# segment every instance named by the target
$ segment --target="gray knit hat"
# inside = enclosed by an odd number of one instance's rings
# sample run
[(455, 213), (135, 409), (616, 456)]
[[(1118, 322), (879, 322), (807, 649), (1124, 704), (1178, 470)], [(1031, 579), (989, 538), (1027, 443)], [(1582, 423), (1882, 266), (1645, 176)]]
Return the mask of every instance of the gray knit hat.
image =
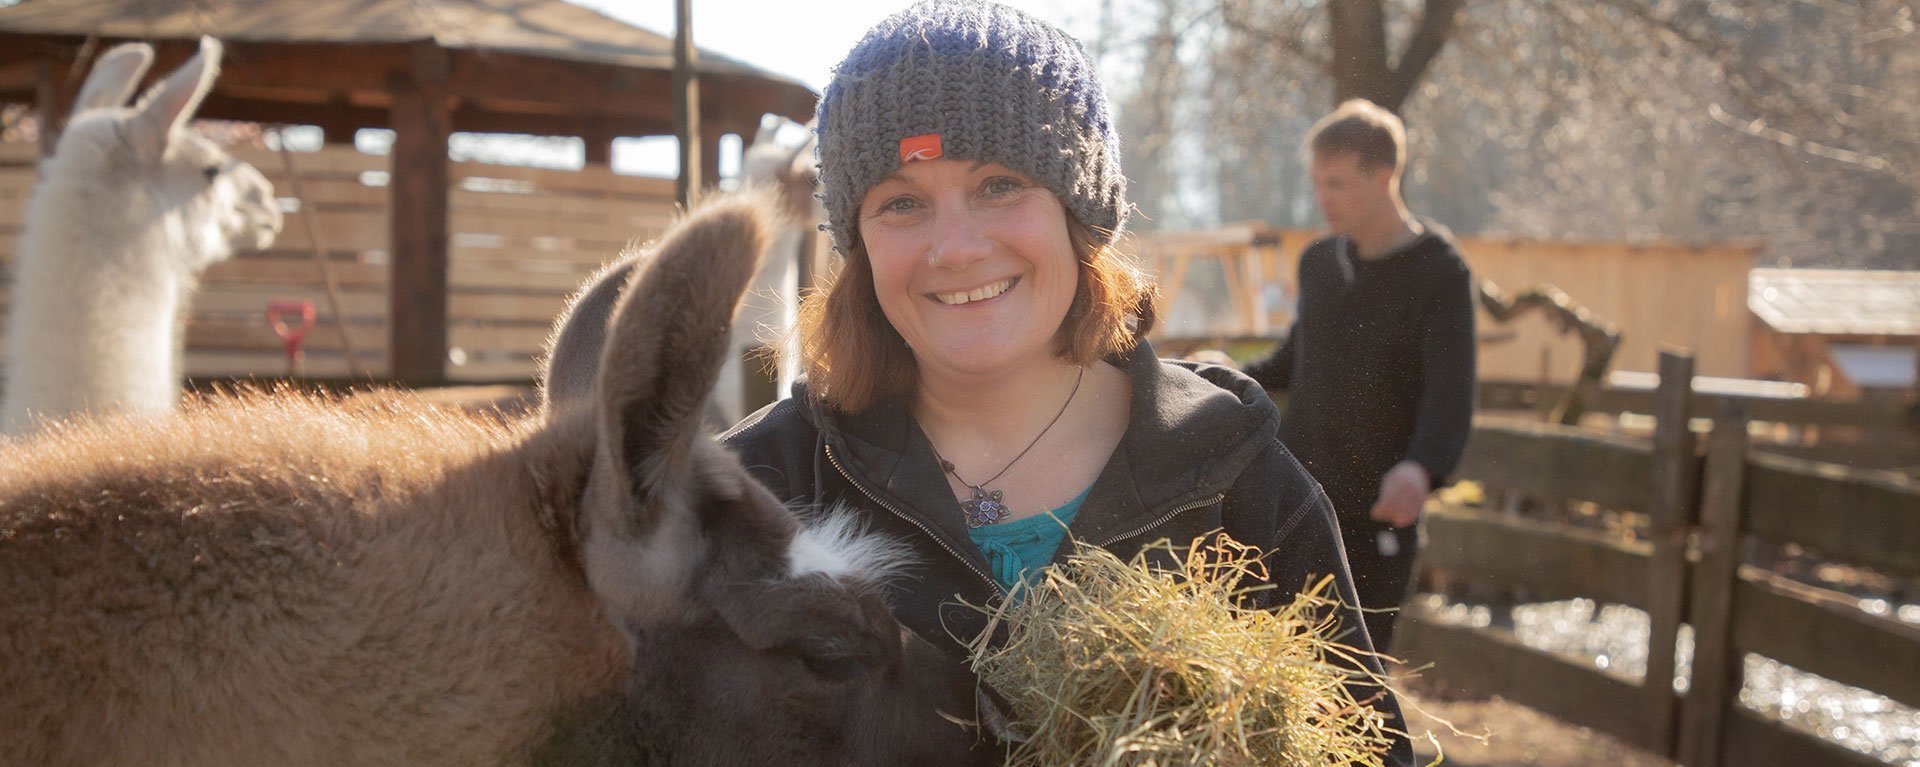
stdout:
[(1128, 215), (1118, 144), (1105, 95), (1092, 64), (1077, 41), (1038, 18), (998, 4), (965, 0), (930, 0), (903, 11), (875, 25), (837, 67), (817, 109), (820, 188), (835, 248), (845, 256), (856, 238), (859, 206), (867, 190), (908, 161), (939, 158), (996, 162), (1028, 175), (1055, 193), (1078, 220), (1117, 237)]

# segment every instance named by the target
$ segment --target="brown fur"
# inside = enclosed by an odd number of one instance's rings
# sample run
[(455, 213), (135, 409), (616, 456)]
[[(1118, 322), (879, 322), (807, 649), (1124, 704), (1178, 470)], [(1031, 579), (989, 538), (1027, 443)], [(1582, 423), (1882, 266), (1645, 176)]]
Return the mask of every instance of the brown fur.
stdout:
[[(29, 764), (131, 763), (290, 764), (310, 754), (331, 754), (337, 763), (499, 764), (539, 736), (554, 712), (617, 686), (628, 666), (618, 634), (603, 620), (573, 567), (560, 559), (537, 509), (545, 507), (531, 458), (545, 452), (531, 429), (393, 403), (351, 411), (330, 400), (256, 395), (201, 403), (158, 429), (129, 419), (78, 425), (50, 439), (0, 448), (0, 587), (6, 594), (0, 632), (0, 717), (11, 754)], [(422, 731), (408, 712), (428, 712), (458, 725)], [(193, 717), (142, 716), (166, 710), (193, 711)]]
[(406, 395), (349, 401), (279, 392), (210, 397), (160, 421), (79, 420), (0, 450), (0, 743), (13, 763), (44, 765), (153, 764), (232, 765), (517, 764), (568, 735), (569, 718), (596, 719), (624, 694), (633, 738), (671, 754), (678, 764), (988, 763), (992, 757), (938, 713), (971, 714), (972, 677), (894, 623), (870, 581), (788, 576), (788, 547), (799, 523), (698, 428), (701, 401), (723, 356), (727, 322), (766, 231), (756, 202), (721, 201), (675, 229), (625, 290), (610, 327), (595, 393), (516, 422), (463, 413)]

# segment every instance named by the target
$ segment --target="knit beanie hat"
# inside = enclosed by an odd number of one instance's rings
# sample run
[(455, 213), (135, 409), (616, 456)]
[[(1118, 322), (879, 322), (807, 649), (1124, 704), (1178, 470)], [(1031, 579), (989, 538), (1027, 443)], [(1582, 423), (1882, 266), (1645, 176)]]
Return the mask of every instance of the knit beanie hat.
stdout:
[(929, 0), (897, 13), (872, 28), (837, 67), (817, 109), (817, 154), (821, 192), (835, 249), (846, 256), (856, 238), (859, 207), (867, 190), (909, 161), (937, 159), (995, 162), (1022, 173), (1051, 190), (1078, 220), (1109, 234), (1103, 244), (1122, 230), (1128, 213), (1118, 145), (1105, 94), (1091, 62), (1077, 41), (1039, 18), (998, 4), (968, 0)]

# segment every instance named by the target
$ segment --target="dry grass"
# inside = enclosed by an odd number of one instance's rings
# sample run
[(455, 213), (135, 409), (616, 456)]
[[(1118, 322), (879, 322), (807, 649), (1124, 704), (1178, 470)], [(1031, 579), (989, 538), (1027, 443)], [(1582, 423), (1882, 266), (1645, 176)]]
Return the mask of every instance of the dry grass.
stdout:
[(1242, 583), (1264, 581), (1257, 550), (1222, 539), (1212, 544), (1197, 543), (1180, 552), (1184, 574), (1157, 571), (1141, 556), (1128, 563), (1099, 548), (1083, 546), (1065, 563), (1048, 569), (1018, 600), (989, 610), (993, 623), (1008, 625), (1008, 641), (997, 647), (986, 646), (991, 628), (973, 648), (973, 663), (981, 679), (1012, 700), (1018, 724), (1032, 736), (1015, 751), (1010, 765), (1155, 765), (1380, 765), (1392, 736), (1373, 708), (1356, 703), (1345, 685), (1359, 664), (1340, 660), (1355, 651), (1328, 640), (1332, 610), (1330, 578), (1273, 611), (1241, 607)]

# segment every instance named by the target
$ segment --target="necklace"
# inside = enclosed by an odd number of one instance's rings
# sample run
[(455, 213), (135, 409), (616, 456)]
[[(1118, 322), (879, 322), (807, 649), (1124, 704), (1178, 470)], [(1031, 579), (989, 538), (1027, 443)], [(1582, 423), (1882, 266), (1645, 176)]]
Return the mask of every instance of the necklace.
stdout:
[(936, 447), (932, 449), (943, 471), (968, 488), (971, 494), (970, 498), (962, 502), (962, 508), (969, 528), (975, 528), (999, 522), (1009, 516), (1010, 510), (1004, 505), (1002, 490), (985, 490), (985, 486), (1000, 478), (1024, 457), (1051, 429), (1062, 417), (1076, 396), (1084, 377), (1085, 368), (1081, 367), (1073, 388), (1068, 397), (1054, 417), (1025, 448), (997, 473), (983, 482), (977, 484), (968, 482), (957, 474), (955, 465), (943, 457)]

